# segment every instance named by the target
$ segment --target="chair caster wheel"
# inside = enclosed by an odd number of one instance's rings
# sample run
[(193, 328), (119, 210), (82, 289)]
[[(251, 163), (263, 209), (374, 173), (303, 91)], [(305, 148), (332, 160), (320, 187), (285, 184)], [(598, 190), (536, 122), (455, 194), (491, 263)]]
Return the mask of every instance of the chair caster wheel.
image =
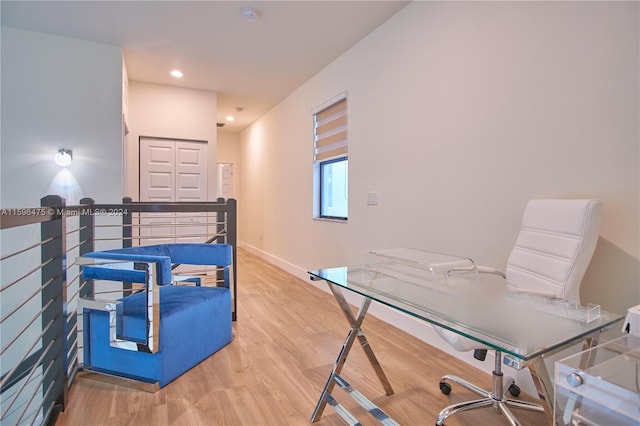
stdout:
[(514, 397), (518, 397), (520, 395), (521, 391), (520, 387), (515, 384), (513, 384), (508, 388), (508, 392)]
[(439, 385), (440, 391), (445, 395), (449, 395), (451, 391), (451, 385), (445, 382), (440, 382)]

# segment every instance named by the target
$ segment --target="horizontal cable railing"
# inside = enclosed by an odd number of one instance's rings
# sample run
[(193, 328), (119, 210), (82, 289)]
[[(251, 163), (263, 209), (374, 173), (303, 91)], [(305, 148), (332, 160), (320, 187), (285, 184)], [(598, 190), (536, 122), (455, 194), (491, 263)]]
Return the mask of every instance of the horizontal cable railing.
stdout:
[[(213, 202), (161, 203), (134, 202), (126, 197), (121, 204), (98, 204), (86, 197), (76, 206), (67, 206), (60, 196), (47, 196), (42, 199), (40, 208), (2, 209), (0, 217), (0, 230), (2, 237), (0, 299), (2, 303), (0, 314), (0, 374), (0, 425), (53, 424), (67, 402), (69, 388), (82, 365), (83, 342), (77, 340), (82, 324), (81, 313), (77, 313), (78, 299), (95, 293), (94, 282), (83, 279), (76, 258), (92, 251), (171, 242), (228, 243), (233, 247), (233, 261), (236, 262), (236, 202), (232, 199)], [(203, 271), (214, 285), (222, 279), (219, 272)], [(202, 271), (180, 269), (180, 265), (172, 265), (178, 274), (202, 274)], [(124, 283), (118, 291), (125, 295), (133, 291), (133, 285)], [(232, 317), (236, 319), (237, 291), (234, 285)], [(235, 267), (232, 283), (237, 283)]]
[(64, 361), (63, 351), (65, 338), (62, 325), (64, 312), (64, 295), (65, 219), (52, 208), (42, 206), (28, 209), (2, 209), (1, 215), (2, 249), (0, 260), (2, 279), (0, 286), (1, 305), (0, 328), (2, 338), (0, 356), (2, 360), (0, 382), (0, 424), (43, 424), (64, 404), (65, 373), (61, 368)]

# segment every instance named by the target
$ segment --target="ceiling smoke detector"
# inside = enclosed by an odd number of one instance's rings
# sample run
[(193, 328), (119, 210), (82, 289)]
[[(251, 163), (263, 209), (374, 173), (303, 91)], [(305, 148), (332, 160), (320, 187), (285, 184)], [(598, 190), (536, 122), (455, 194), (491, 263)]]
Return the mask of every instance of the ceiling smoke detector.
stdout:
[(255, 21), (259, 18), (259, 14), (257, 9), (249, 7), (243, 7), (240, 11), (241, 14), (246, 20), (251, 21)]

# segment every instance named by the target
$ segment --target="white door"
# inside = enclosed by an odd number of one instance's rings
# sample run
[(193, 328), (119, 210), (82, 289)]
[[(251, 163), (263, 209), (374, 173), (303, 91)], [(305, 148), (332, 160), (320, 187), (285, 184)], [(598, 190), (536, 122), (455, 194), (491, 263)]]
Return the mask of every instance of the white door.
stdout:
[[(194, 202), (207, 200), (207, 159), (206, 144), (181, 141), (177, 141), (175, 147), (175, 168), (176, 172), (175, 187), (175, 202)], [(206, 240), (206, 213), (176, 213), (176, 235), (182, 235), (177, 238), (177, 242), (186, 242), (201, 243)]]
[[(166, 202), (207, 201), (207, 143), (149, 138), (140, 138), (140, 201), (149, 202)], [(174, 235), (180, 235), (177, 240), (183, 242), (204, 242), (207, 227), (198, 224), (206, 222), (206, 218), (199, 215), (183, 213), (178, 214), (164, 213), (145, 214), (140, 219), (140, 226), (141, 245), (175, 242)]]

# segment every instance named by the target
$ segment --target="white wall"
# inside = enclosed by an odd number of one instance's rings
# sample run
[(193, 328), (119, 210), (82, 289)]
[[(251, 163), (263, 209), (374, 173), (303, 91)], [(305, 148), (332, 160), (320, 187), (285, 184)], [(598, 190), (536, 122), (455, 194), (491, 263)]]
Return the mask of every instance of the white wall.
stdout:
[[(305, 270), (358, 262), (365, 249), (405, 246), (469, 256), (478, 262), (503, 268), (516, 236), (526, 201), (536, 197), (592, 197), (602, 199), (605, 207), (600, 241), (582, 288), (582, 302), (600, 303), (604, 309), (621, 313), (640, 302), (639, 199), (640, 195), (639, 78), (639, 3), (632, 2), (413, 2), (267, 113), (242, 134), (240, 238), (244, 245), (306, 280)], [(349, 102), (349, 223), (335, 223), (312, 220), (312, 109), (346, 89)], [(429, 336), (426, 328), (395, 318), (417, 335)], [(366, 206), (366, 193), (377, 191), (380, 205)]]
[(127, 158), (128, 176), (125, 192), (135, 200), (139, 200), (139, 137), (156, 137), (204, 141), (208, 141), (208, 196), (209, 200), (215, 200), (216, 184), (216, 172), (217, 128), (216, 124), (217, 94), (213, 92), (146, 83), (129, 80), (129, 119), (128, 123), (130, 131), (127, 140)]
[(90, 196), (100, 203), (118, 202), (122, 195), (122, 50), (117, 47), (21, 30), (2, 26), (2, 119), (1, 144), (2, 208), (39, 206), (40, 198), (46, 194), (61, 168), (53, 163), (53, 157), (59, 148), (72, 149), (74, 160), (68, 169), (77, 181), (76, 191), (66, 193), (75, 197)]
[[(409, 246), (467, 255), (481, 263), (503, 266), (514, 241), (525, 202), (532, 197), (595, 197), (604, 200), (605, 212), (598, 249), (583, 288), (583, 302), (598, 302), (608, 309), (620, 312), (640, 300), (638, 276), (639, 239), (638, 32), (638, 3), (460, 3), (414, 2), (270, 111), (242, 135), (243, 242), (304, 269), (357, 261), (362, 251), (374, 247)], [(349, 92), (350, 215), (348, 224), (312, 221), (311, 109), (345, 89)], [(379, 206), (366, 206), (366, 192), (378, 191)], [(293, 226), (297, 233), (285, 232)]]
[(241, 144), (240, 139), (238, 134), (232, 133), (219, 132), (217, 136), (218, 140), (217, 159), (218, 163), (230, 163), (237, 164), (240, 160)]
[[(3, 26), (1, 30), (1, 102), (0, 175), (1, 187), (0, 208), (22, 208), (39, 206), (41, 198), (48, 194), (64, 195), (68, 204), (77, 204), (82, 197), (91, 197), (99, 203), (118, 203), (122, 196), (122, 50), (117, 47), (21, 30)], [(2, 356), (3, 374), (25, 355), (25, 350), (39, 341), (40, 325), (38, 321), (21, 333), (26, 320), (36, 316), (42, 306), (36, 291), (41, 287), (40, 273), (28, 274), (29, 269), (40, 263), (40, 254), (37, 248), (3, 261), (1, 274), (3, 285), (27, 274), (21, 283), (2, 292), (0, 309), (4, 314), (19, 306), (23, 307), (1, 324), (0, 334), (3, 349), (16, 335), (21, 334)], [(3, 231), (0, 237), (2, 256), (40, 241), (40, 228), (37, 224)], [(59, 147), (73, 150), (73, 163), (66, 169), (64, 182), (60, 180), (62, 168), (54, 164), (53, 158)], [(20, 400), (8, 414), (7, 423), (14, 423), (25, 401)], [(69, 236), (70, 262), (77, 254), (77, 249), (71, 249), (77, 242), (78, 233)], [(2, 404), (12, 399), (17, 387), (2, 395)], [(37, 398), (30, 407), (36, 407), (40, 402)]]

